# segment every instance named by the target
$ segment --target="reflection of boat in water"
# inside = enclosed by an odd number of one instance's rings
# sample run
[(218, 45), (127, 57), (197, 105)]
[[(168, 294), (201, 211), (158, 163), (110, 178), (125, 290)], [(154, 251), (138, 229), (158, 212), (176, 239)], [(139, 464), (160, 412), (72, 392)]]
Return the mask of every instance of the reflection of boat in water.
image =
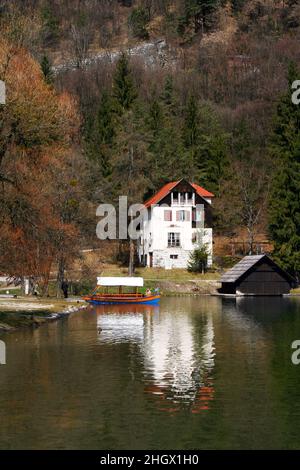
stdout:
[(126, 304), (122, 304), (118, 305), (118, 304), (108, 306), (101, 304), (95, 306), (95, 310), (98, 315), (98, 319), (101, 320), (101, 315), (109, 314), (113, 315), (114, 314), (126, 314), (130, 315), (137, 314), (146, 315), (156, 313), (158, 313), (160, 308), (158, 304), (157, 305), (141, 304), (132, 304), (130, 305)]
[[(148, 288), (146, 294), (140, 293), (138, 292), (138, 288), (144, 286), (144, 282), (143, 278), (138, 278), (130, 277), (126, 278), (106, 277), (99, 277), (97, 287), (91, 295), (84, 297), (84, 300), (89, 303), (96, 305), (128, 304), (132, 305), (137, 304), (144, 304), (146, 305), (159, 303), (160, 297), (159, 293), (153, 293)], [(123, 287), (135, 287), (135, 292), (131, 292), (127, 293), (123, 292)], [(118, 292), (109, 292), (107, 288), (118, 287)], [(105, 292), (100, 292), (100, 288), (105, 288)]]

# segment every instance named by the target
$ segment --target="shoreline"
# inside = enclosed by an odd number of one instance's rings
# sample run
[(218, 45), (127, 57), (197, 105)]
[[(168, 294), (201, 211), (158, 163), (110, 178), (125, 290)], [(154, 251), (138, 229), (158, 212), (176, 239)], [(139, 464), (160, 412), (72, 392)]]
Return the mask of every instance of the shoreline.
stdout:
[[(82, 302), (81, 298), (69, 299), (68, 301), (53, 299), (14, 297), (9, 296), (5, 297), (0, 297), (0, 334), (10, 333), (18, 331), (24, 328), (38, 328), (42, 325), (60, 320), (80, 311), (88, 308), (87, 304)], [(158, 281), (154, 284), (161, 289), (162, 297), (202, 297), (206, 296), (219, 297), (228, 297), (235, 298), (239, 296), (228, 296), (218, 293), (217, 290), (220, 284), (218, 281), (196, 281), (179, 282), (177, 283), (170, 281)], [(284, 296), (289, 298), (294, 297), (300, 297), (300, 293), (296, 291)], [(147, 283), (148, 287), (152, 287), (152, 281)]]
[(25, 328), (37, 328), (45, 324), (57, 321), (79, 311), (87, 308), (86, 304), (82, 305), (79, 299), (70, 300), (68, 302), (55, 299), (37, 299), (20, 297), (16, 298), (6, 297), (0, 297), (0, 334), (15, 332)]

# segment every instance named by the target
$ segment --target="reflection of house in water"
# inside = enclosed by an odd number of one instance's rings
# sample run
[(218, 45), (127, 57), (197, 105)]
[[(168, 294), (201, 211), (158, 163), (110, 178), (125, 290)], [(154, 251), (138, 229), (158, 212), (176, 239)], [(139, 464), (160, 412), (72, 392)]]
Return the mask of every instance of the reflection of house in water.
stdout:
[(98, 326), (99, 330), (101, 327), (101, 342), (122, 343), (129, 342), (142, 343), (144, 335), (144, 322), (143, 315), (121, 314), (109, 314), (105, 315), (101, 315), (99, 319)]
[(144, 346), (145, 350), (145, 373), (148, 378), (149, 385), (147, 390), (159, 395), (168, 400), (179, 403), (179, 402), (192, 403), (201, 401), (197, 405), (203, 405), (202, 409), (208, 406), (208, 403), (212, 397), (210, 374), (214, 364), (214, 335), (212, 319), (209, 315), (201, 333), (201, 337), (197, 339), (191, 317), (184, 314), (178, 316), (171, 312), (161, 317), (159, 322), (154, 321), (147, 333)]
[(101, 313), (98, 317), (98, 328), (102, 330), (99, 338), (100, 342), (122, 343), (127, 342), (139, 344), (144, 363), (145, 391), (159, 397), (161, 405), (165, 410), (176, 411), (182, 403), (190, 407), (192, 412), (198, 412), (208, 409), (214, 393), (212, 378), (212, 372), (214, 365), (214, 328), (211, 314), (203, 315), (203, 322), (197, 325), (196, 329), (191, 317), (184, 313), (180, 314), (169, 312), (159, 313), (159, 307), (135, 306), (135, 313), (126, 313), (126, 308), (118, 306), (109, 309), (109, 313)]
[(98, 330), (102, 334), (98, 337), (101, 342), (116, 343), (137, 343), (141, 345), (144, 343), (145, 325), (149, 317), (159, 312), (159, 306), (141, 305), (116, 305), (114, 306), (97, 306), (98, 318), (97, 324)]

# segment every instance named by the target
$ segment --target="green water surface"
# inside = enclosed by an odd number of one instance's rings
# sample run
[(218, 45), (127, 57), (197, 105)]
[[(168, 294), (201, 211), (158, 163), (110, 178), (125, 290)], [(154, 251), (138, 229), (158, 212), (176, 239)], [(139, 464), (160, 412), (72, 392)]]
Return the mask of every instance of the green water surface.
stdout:
[(283, 298), (223, 299), (215, 297), (201, 297), (179, 298), (163, 298), (160, 307), (142, 306), (103, 306), (78, 313), (58, 322), (45, 325), (38, 329), (27, 329), (11, 334), (1, 334), (0, 339), (6, 342), (7, 364), (0, 366), (0, 449), (7, 449), (214, 449), (300, 449), (300, 366), (291, 364), (292, 341), (300, 338), (300, 298)]

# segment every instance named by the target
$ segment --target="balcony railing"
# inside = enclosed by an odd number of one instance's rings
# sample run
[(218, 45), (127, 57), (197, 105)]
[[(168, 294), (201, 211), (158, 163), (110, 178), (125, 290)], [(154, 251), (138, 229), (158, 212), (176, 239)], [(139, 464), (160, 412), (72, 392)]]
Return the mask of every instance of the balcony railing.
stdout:
[(180, 206), (193, 206), (194, 204), (194, 203), (193, 199), (188, 199), (188, 200), (181, 198), (180, 202), (178, 199), (173, 199), (173, 204), (171, 205), (175, 206), (177, 205)]

